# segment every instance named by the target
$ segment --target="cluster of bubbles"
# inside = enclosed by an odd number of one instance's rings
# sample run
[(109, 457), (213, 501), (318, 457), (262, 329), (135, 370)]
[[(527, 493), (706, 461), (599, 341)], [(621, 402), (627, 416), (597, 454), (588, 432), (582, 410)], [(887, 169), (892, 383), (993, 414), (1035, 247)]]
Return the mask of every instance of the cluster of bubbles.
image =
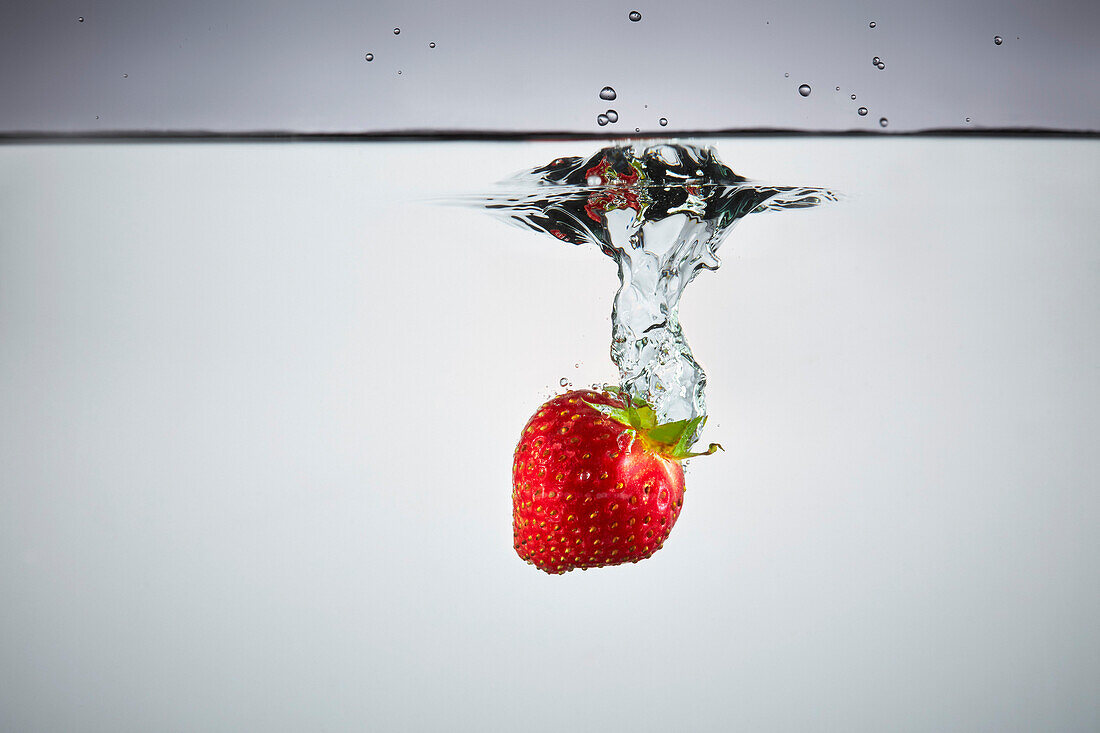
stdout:
[(873, 65), (880, 70), (884, 70), (885, 66), (884, 62), (882, 61), (880, 57), (876, 56), (872, 59), (872, 65)]
[[(372, 52), (367, 52), (364, 57), (367, 62), (372, 62), (376, 56)], [(396, 27), (393, 29), (393, 33), (395, 36), (400, 35), (401, 31), (400, 27)], [(436, 48), (436, 43), (432, 41), (428, 43), (428, 47), (432, 49)], [(396, 73), (400, 74), (402, 73), (400, 70)], [(81, 22), (83, 21), (83, 18), (80, 18)]]
[[(614, 109), (609, 109), (604, 112), (597, 115), (597, 123), (600, 127), (618, 122), (619, 118), (618, 112)], [(617, 99), (617, 93), (613, 87), (609, 86), (605, 86), (600, 91), (598, 96), (601, 100), (610, 101)], [(667, 126), (668, 122), (667, 119), (662, 117), (659, 121), (660, 126)], [(634, 132), (640, 132), (640, 128), (636, 127)], [(648, 104), (644, 106), (648, 109)]]

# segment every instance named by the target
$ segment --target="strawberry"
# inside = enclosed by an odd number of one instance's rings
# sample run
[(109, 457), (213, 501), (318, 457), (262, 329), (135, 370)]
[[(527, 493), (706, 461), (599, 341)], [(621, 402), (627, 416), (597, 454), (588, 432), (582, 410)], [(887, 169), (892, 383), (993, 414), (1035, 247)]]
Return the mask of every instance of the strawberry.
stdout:
[(662, 547), (680, 514), (685, 487), (681, 461), (688, 457), (713, 453), (719, 446), (713, 443), (705, 453), (689, 453), (690, 443), (706, 416), (658, 425), (650, 405), (609, 388), (603, 392), (577, 390), (556, 396), (540, 407), (524, 428), (513, 458), (513, 512), (514, 546), (520, 557), (547, 573), (560, 574), (573, 569), (614, 565), (646, 559)]

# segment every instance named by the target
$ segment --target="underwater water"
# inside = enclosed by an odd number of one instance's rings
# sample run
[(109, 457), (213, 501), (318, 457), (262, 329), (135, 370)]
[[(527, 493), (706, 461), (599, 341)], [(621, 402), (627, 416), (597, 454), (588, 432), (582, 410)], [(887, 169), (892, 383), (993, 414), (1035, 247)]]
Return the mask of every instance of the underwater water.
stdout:
[(1094, 730), (1100, 722), (1100, 491), (1100, 250), (1095, 193), (1100, 185), (1100, 147), (1094, 139), (734, 137), (704, 140), (736, 174), (768, 184), (828, 188), (842, 199), (809, 209), (745, 216), (722, 244), (720, 269), (700, 272), (679, 302), (679, 317), (706, 378), (706, 441), (721, 442), (726, 451), (690, 461), (683, 512), (663, 551), (640, 564), (551, 577), (531, 570), (512, 551), (510, 466), (519, 431), (542, 400), (566, 386), (618, 380), (611, 317), (620, 285), (616, 264), (595, 246), (574, 247), (438, 200), (483, 194), (507, 176), (565, 157), (594, 155), (600, 141), (515, 142), (10, 144), (0, 147), (0, 722), (9, 730), (766, 730)]

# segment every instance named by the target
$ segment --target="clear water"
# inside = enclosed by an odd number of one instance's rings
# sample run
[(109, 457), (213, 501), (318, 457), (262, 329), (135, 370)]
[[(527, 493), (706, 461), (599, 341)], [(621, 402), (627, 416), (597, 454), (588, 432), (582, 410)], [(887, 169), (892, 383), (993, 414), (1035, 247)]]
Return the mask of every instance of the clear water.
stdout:
[(679, 303), (686, 287), (702, 269), (719, 269), (718, 247), (740, 218), (750, 213), (812, 207), (824, 201), (836, 201), (835, 193), (819, 188), (774, 186), (750, 181), (728, 169), (712, 147), (659, 141), (606, 147), (591, 155), (560, 158), (508, 179), (497, 193), (474, 200), (507, 222), (547, 234), (569, 244), (594, 244), (618, 264), (619, 284), (612, 311), (611, 357), (620, 372), (619, 388), (651, 405), (660, 424), (705, 416), (705, 374), (688, 347), (679, 320)]
[(1100, 269), (1095, 192), (1100, 189), (1100, 147), (1095, 140), (877, 138), (734, 138), (698, 141), (746, 179), (842, 192), (844, 200), (799, 211), (745, 216), (721, 246), (722, 269), (700, 272), (679, 302), (679, 316), (706, 377), (707, 436), (727, 450), (693, 462), (683, 513), (662, 552), (640, 565), (550, 579), (515, 558), (510, 527), (510, 466), (519, 431), (542, 399), (564, 386), (618, 379), (608, 348), (617, 267), (600, 250), (501, 225), (481, 211), (436, 205), (437, 198), (484, 193), (509, 173), (606, 147), (601, 141), (0, 145), (0, 727), (9, 730), (513, 730), (608, 730), (1095, 731), (1100, 671), (1100, 451)]

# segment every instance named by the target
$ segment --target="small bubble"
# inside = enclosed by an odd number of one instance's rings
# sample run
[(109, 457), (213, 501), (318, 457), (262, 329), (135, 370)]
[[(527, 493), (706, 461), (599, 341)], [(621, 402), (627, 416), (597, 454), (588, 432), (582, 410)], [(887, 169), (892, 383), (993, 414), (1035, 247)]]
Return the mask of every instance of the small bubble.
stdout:
[(880, 126), (885, 128), (889, 125), (888, 120), (886, 117), (882, 117), (879, 121)]
[(575, 363), (574, 367), (575, 369), (579, 369), (580, 364), (579, 363)]
[(433, 50), (436, 46), (435, 42), (430, 42), (429, 44), (429, 48), (433, 48)]
[(868, 111), (866, 107), (860, 107), (857, 111), (860, 116), (864, 116), (868, 114)]
[(367, 53), (365, 56), (365, 61), (370, 62), (374, 60), (374, 54), (372, 53)]
[(84, 18), (83, 16), (82, 16), (77, 19), (79, 23), (83, 23), (85, 19)]
[(605, 113), (610, 123), (616, 123), (619, 118), (617, 111), (613, 109), (610, 109)]
[(99, 115), (96, 115), (95, 118), (96, 119), (98, 120), (100, 118)]
[(878, 24), (874, 21), (871, 21), (869, 24), (869, 28), (875, 28), (877, 25)]
[(560, 386), (565, 387), (566, 387), (570, 386), (570, 382), (566, 377), (562, 377), (559, 381)]
[(594, 174), (587, 177), (586, 181), (588, 186), (598, 186), (602, 184), (603, 180), (601, 176)]
[(395, 35), (399, 35), (401, 33), (401, 29), (399, 27), (395, 27), (393, 30), (393, 34)]
[(609, 86), (605, 86), (599, 93), (599, 97), (604, 100), (609, 101), (613, 100), (617, 98), (617, 94), (613, 88)]
[(968, 123), (972, 122), (970, 117), (966, 117), (965, 120)]
[(127, 73), (123, 73), (122, 76), (124, 78), (128, 78), (128, 74)]
[(836, 91), (840, 91), (840, 87), (838, 86), (836, 86), (835, 89)]
[(785, 78), (789, 78), (790, 74), (789, 73), (785, 73), (784, 76)]
[(667, 126), (668, 122), (667, 118), (663, 117), (659, 119), (659, 124), (662, 126)]
[(884, 70), (885, 68), (885, 64), (881, 61), (876, 65), (879, 70)]
[(854, 94), (851, 94), (850, 97), (851, 100), (854, 100), (858, 97)]
[(639, 133), (640, 131), (640, 127), (636, 127), (635, 130), (636, 133)]
[(599, 114), (597, 117), (597, 121), (600, 126), (606, 126), (609, 122), (609, 118), (604, 114)]
[(994, 36), (994, 41), (995, 45), (1000, 45), (1003, 43), (1003, 39), (999, 36)]
[(877, 66), (881, 61), (880, 57), (876, 56), (875, 56), (872, 61), (873, 65)]
[(397, 70), (397, 74), (400, 75), (402, 74), (402, 70)]
[(803, 97), (808, 97), (811, 93), (811, 87), (807, 84), (803, 84), (798, 87), (798, 93)]
[(639, 22), (641, 19), (641, 13), (635, 10), (630, 12), (628, 15), (629, 20), (633, 22)]

